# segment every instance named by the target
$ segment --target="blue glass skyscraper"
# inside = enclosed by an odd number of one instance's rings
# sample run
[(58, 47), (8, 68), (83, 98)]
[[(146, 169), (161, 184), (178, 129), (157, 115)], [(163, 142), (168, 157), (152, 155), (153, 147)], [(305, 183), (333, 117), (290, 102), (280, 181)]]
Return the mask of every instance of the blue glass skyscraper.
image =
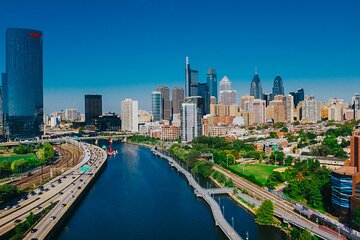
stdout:
[(43, 36), (41, 31), (29, 29), (15, 28), (8, 28), (6, 32), (6, 72), (2, 75), (3, 97), (3, 110), (5, 138), (9, 139), (22, 138), (30, 138), (41, 135), (43, 127)]
[(283, 95), (284, 97), (284, 92), (283, 81), (281, 77), (280, 76), (276, 76), (273, 83), (272, 95), (271, 99), (273, 100), (275, 96), (279, 95)]
[(209, 87), (208, 83), (199, 83), (198, 88), (198, 96), (202, 97), (204, 102), (204, 110), (203, 114), (205, 115), (210, 113), (210, 96)]
[(214, 96), (218, 101), (218, 87), (217, 78), (216, 69), (212, 68), (209, 68), (206, 76), (207, 82), (209, 88), (210, 96)]
[(262, 86), (258, 73), (255, 73), (255, 74), (251, 83), (250, 90), (250, 95), (255, 97), (255, 99), (263, 99), (263, 93)]
[(155, 121), (159, 121), (163, 119), (163, 102), (162, 93), (159, 91), (153, 91), (152, 94), (152, 108), (153, 120)]

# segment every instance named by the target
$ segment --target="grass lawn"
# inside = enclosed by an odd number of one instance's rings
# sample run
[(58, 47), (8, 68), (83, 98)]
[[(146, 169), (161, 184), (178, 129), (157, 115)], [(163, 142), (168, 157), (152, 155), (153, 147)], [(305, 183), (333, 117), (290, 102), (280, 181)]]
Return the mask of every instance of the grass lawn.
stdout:
[[(254, 175), (258, 181), (259, 181), (264, 184), (266, 183), (268, 176), (276, 169), (280, 167), (276, 166), (260, 164), (245, 164), (244, 171), (244, 175), (251, 176), (249, 175)], [(229, 167), (241, 173), (243, 172), (243, 165), (241, 164), (236, 164)]]
[(24, 158), (23, 159), (26, 161), (32, 158), (36, 158), (35, 154), (34, 153), (30, 153), (28, 154), (18, 155), (4, 156), (0, 156), (0, 162), (3, 161), (7, 161), (11, 163), (16, 160)]

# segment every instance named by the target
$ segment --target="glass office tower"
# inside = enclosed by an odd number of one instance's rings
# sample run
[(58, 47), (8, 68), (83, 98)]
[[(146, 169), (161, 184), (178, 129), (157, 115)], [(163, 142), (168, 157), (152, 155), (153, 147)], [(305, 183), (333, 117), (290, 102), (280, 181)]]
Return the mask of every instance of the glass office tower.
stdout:
[(36, 137), (42, 135), (43, 125), (43, 36), (41, 31), (29, 29), (15, 28), (8, 28), (6, 31), (6, 72), (2, 75), (3, 95), (3, 114), (5, 139), (23, 139)]

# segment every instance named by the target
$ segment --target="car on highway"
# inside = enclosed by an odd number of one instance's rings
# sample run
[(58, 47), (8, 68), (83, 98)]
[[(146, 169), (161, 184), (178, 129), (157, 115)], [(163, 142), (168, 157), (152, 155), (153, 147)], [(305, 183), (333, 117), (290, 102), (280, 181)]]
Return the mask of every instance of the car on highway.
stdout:
[(79, 189), (81, 189), (81, 186), (76, 187)]
[(63, 192), (61, 191), (60, 190), (59, 195), (63, 195)]
[(32, 233), (38, 232), (37, 231), (37, 229), (35, 228), (33, 228), (29, 231)]
[(59, 184), (62, 183), (61, 179), (57, 179), (59, 180), (57, 181)]
[(41, 190), (38, 194), (38, 195), (42, 195), (43, 193)]
[(45, 193), (46, 192), (50, 190), (47, 188), (44, 189)]
[(56, 216), (51, 216), (50, 218), (51, 220), (55, 220), (56, 218)]
[(75, 176), (73, 176), (72, 179), (75, 179)]
[(65, 207), (67, 205), (64, 203), (60, 206)]
[(35, 191), (31, 191), (30, 194), (31, 195), (33, 196), (37, 194), (36, 193)]
[(55, 188), (55, 185), (53, 184), (49, 185), (53, 188)]
[(39, 210), (43, 208), (39, 205), (35, 208)]
[(10, 209), (11, 207), (10, 206), (6, 206), (4, 209), (5, 211)]
[(83, 182), (83, 179), (80, 179), (80, 182)]
[(14, 222), (14, 224), (18, 224), (23, 221), (19, 219), (16, 219)]

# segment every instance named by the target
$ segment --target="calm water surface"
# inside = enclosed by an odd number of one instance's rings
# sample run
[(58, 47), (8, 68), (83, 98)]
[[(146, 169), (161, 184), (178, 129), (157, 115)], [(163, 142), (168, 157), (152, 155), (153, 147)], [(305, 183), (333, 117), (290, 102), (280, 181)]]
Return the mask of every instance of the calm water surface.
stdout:
[[(168, 240), (193, 239), (227, 239), (219, 229), (215, 227), (211, 211), (207, 204), (194, 196), (193, 191), (185, 179), (164, 160), (152, 155), (148, 148), (122, 143), (115, 143), (113, 147), (118, 150), (119, 154), (108, 159), (108, 165), (73, 215), (58, 238), (60, 240), (122, 239), (129, 239), (133, 240), (146, 239)], [(230, 223), (233, 216), (235, 228), (244, 239), (247, 231), (250, 239), (257, 239), (272, 240), (285, 239), (284, 235), (279, 230), (269, 227), (260, 226), (255, 223), (252, 215), (236, 204), (229, 197), (221, 196), (220, 201), (225, 210), (225, 216)]]

